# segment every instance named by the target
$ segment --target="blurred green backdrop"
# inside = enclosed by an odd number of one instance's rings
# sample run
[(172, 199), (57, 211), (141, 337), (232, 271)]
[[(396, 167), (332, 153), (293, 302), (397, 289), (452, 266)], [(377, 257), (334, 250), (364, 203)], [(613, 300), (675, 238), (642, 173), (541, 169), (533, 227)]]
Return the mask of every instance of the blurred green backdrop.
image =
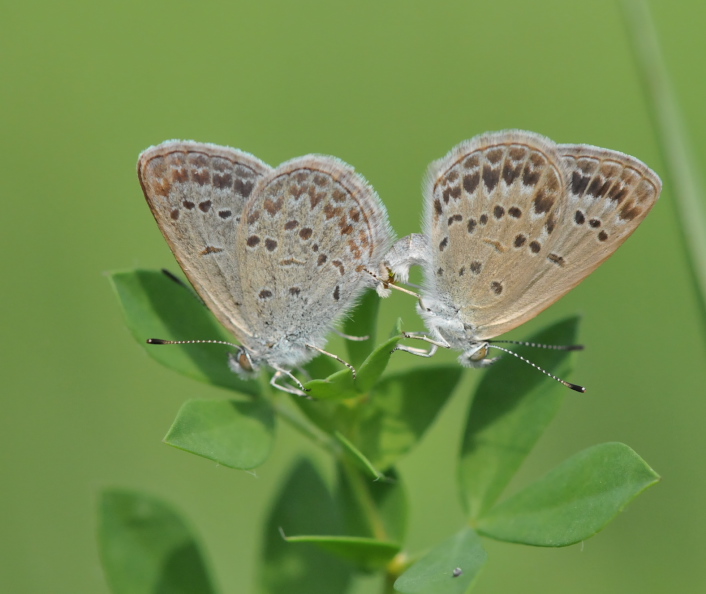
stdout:
[[(312, 448), (284, 427), (271, 460), (254, 474), (232, 471), (163, 445), (160, 441), (184, 399), (225, 394), (167, 371), (151, 360), (129, 335), (103, 271), (133, 267), (177, 267), (145, 203), (134, 170), (140, 150), (173, 137), (239, 146), (273, 165), (308, 152), (332, 153), (354, 165), (378, 189), (399, 236), (419, 229), (421, 177), (428, 163), (462, 140), (484, 131), (516, 127), (542, 132), (558, 142), (590, 143), (630, 153), (665, 172), (617, 5), (611, 1), (420, 2), (409, 0), (341, 2), (135, 1), (97, 2), (4, 2), (0, 24), (0, 100), (2, 219), (3, 386), (0, 592), (106, 593), (95, 545), (96, 492), (105, 485), (143, 489), (172, 501), (197, 529), (223, 592), (251, 592), (264, 517), (275, 489), (295, 456)], [(698, 312), (681, 249), (669, 184), (660, 202), (632, 239), (588, 280), (547, 312), (513, 333), (516, 338), (565, 315), (582, 312), (584, 351), (570, 380), (588, 386), (588, 394), (571, 396), (521, 473), (518, 485), (589, 445), (610, 440), (627, 442), (663, 476), (663, 482), (640, 497), (606, 530), (582, 545), (552, 551), (487, 542), (490, 558), (476, 592), (650, 592), (706, 590), (703, 563), (706, 487), (702, 458), (706, 443), (706, 356)], [(468, 370), (464, 384), (424, 442), (400, 466), (412, 497), (411, 550), (438, 543), (463, 522), (456, 496), (455, 457), (470, 390), (483, 372)], [(700, 164), (706, 164), (706, 79), (704, 73), (706, 5), (700, 0), (652, 3), (654, 17)], [(402, 314), (408, 329), (422, 329), (409, 299), (399, 294), (383, 303), (383, 326)], [(401, 354), (393, 360), (398, 369), (419, 363)], [(375, 584), (363, 582), (357, 592), (377, 591)]]

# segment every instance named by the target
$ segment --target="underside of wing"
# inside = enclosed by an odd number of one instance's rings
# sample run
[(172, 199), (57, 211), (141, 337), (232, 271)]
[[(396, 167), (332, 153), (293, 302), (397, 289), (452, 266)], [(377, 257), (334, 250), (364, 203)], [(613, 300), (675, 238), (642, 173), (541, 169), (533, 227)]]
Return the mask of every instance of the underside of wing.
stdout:
[(138, 174), (143, 191), (158, 224), (182, 269), (196, 290), (219, 320), (240, 339), (250, 334), (240, 312), (242, 294), (235, 251), (237, 231), (243, 209), (259, 178), (271, 171), (270, 167), (252, 155), (232, 148), (187, 141), (169, 141), (143, 151), (138, 162)]
[(564, 265), (556, 271), (557, 279), (564, 287), (562, 295), (575, 286), (617, 250), (643, 221), (658, 199), (662, 188), (662, 183), (657, 174), (637, 159), (621, 152), (585, 145), (558, 145), (558, 151), (562, 160), (567, 180), (567, 186), (564, 231), (558, 235), (554, 248), (564, 259)]
[(646, 216), (659, 195), (661, 185), (658, 176), (638, 160), (618, 152), (581, 145), (556, 145), (547, 139), (531, 133), (511, 131), (477, 137), (442, 161), (430, 180), (432, 253), (435, 257), (434, 270), (429, 271), (438, 292), (448, 294), (465, 322), (473, 327), (478, 338), (491, 338), (510, 330), (538, 314), (578, 284), (618, 248)]
[(518, 311), (518, 302), (524, 293), (531, 290), (542, 270), (554, 266), (552, 246), (563, 214), (562, 196), (566, 189), (560, 161), (553, 142), (536, 134), (518, 131), (484, 134), (457, 146), (447, 156), (431, 165), (426, 182), (425, 194), (427, 203), (426, 220), (432, 258), (426, 274), (429, 290), (459, 312), (462, 321), (472, 329), (478, 339), (494, 337), (530, 317), (527, 311)]
[(376, 269), (393, 240), (385, 209), (372, 187), (351, 167), (333, 157), (310, 155), (284, 163), (260, 182), (244, 212), (240, 227), (237, 250), (243, 284), (248, 290), (243, 297), (250, 327), (273, 343), (285, 337), (290, 341), (313, 342), (323, 338), (334, 322), (352, 306), (355, 299), (373, 279), (360, 268)]

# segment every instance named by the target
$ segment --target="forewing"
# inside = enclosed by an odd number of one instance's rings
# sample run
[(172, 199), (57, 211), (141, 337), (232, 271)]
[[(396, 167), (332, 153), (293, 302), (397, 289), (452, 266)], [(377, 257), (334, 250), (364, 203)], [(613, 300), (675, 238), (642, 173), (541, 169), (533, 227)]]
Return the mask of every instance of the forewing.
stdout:
[[(540, 135), (519, 131), (508, 131), (478, 136), (455, 147), (447, 156), (431, 165), (426, 182), (426, 232), (430, 240), (431, 260), (427, 268), (428, 290), (457, 310), (462, 321), (473, 328), (476, 339), (490, 338), (517, 326), (549, 305), (544, 296), (538, 294), (535, 286), (549, 267), (555, 266), (553, 246), (564, 211), (565, 176), (554, 143)], [(528, 293), (535, 299), (523, 300)]]
[(270, 171), (270, 167), (252, 155), (232, 148), (187, 141), (169, 141), (143, 151), (138, 160), (138, 175), (147, 201), (160, 228), (182, 269), (196, 290), (219, 320), (241, 340), (250, 333), (241, 313), (242, 293), (235, 250), (238, 225), (243, 209), (258, 179)]
[(561, 197), (561, 207), (551, 237), (543, 243), (533, 263), (530, 262), (531, 253), (525, 253), (526, 258), (522, 265), (532, 272), (528, 282), (520, 287), (507, 307), (513, 317), (496, 323), (490, 328), (492, 337), (505, 332), (538, 314), (576, 286), (616, 251), (645, 218), (661, 193), (661, 181), (655, 173), (638, 160), (619, 152), (583, 145), (557, 145), (564, 173), (566, 190)]
[(559, 284), (562, 290), (556, 299), (578, 284), (612, 254), (635, 230), (648, 214), (661, 194), (662, 183), (657, 174), (636, 158), (619, 152), (586, 145), (557, 145), (566, 172), (567, 186), (565, 217), (553, 249), (562, 261), (552, 271), (550, 282)]
[(248, 324), (264, 341), (273, 343), (284, 336), (294, 341), (315, 343), (324, 336), (336, 319), (349, 309), (362, 290), (373, 283), (372, 277), (361, 271), (363, 267), (375, 272), (393, 239), (385, 209), (372, 187), (348, 165), (333, 157), (310, 155), (284, 163), (259, 183), (243, 214), (237, 249), (243, 285), (247, 290), (243, 297)]

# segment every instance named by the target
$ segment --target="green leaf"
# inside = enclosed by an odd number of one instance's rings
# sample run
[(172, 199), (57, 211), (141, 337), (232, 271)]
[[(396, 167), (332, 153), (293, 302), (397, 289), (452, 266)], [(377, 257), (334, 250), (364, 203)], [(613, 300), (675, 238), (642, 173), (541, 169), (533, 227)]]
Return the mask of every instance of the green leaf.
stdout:
[[(488, 369), (478, 386), (469, 413), (460, 455), (459, 474), (461, 497), (470, 518), (477, 518), (495, 502), (559, 409), (566, 394), (576, 394), (517, 358), (507, 355)], [(566, 377), (569, 371), (568, 360), (570, 352), (521, 347), (514, 350), (539, 366), (561, 377)], [(574, 344), (579, 318), (573, 317), (553, 325), (530, 338), (529, 342), (558, 345)]]
[(242, 380), (228, 368), (228, 354), (234, 348), (216, 344), (166, 345), (146, 345), (147, 338), (159, 338), (171, 340), (214, 340), (233, 341), (233, 337), (224, 330), (209, 311), (187, 287), (179, 285), (160, 271), (135, 270), (111, 273), (110, 279), (122, 306), (130, 331), (151, 357), (168, 367), (196, 380), (253, 395), (259, 394), (258, 382)]
[(390, 467), (386, 477), (372, 481), (349, 465), (338, 463), (338, 478), (337, 499), (344, 518), (346, 535), (376, 538), (380, 540), (403, 543), (406, 535), (408, 518), (408, 502), (404, 487), (395, 469)]
[(377, 480), (383, 478), (383, 474), (378, 470), (374, 466), (349, 440), (338, 431), (334, 431), (334, 436), (339, 443), (343, 446), (345, 452), (347, 452), (351, 461), (361, 470), (366, 473), (371, 480)]
[[(399, 340), (401, 332), (401, 320), (397, 320), (392, 338), (376, 348), (365, 361), (358, 371), (358, 380), (354, 383), (349, 370), (340, 370), (323, 380), (311, 380), (304, 385), (312, 391), (308, 393), (315, 401), (304, 399), (292, 399), (294, 403), (311, 422), (324, 431), (330, 434), (337, 430), (347, 435), (357, 420), (357, 410), (369, 407), (370, 394), (361, 390), (361, 380), (364, 388), (377, 382), (389, 359), (390, 352)], [(311, 361), (307, 367), (312, 376), (322, 375), (331, 368), (332, 362), (329, 357), (321, 356)]]
[(99, 524), (98, 535), (100, 554), (107, 581), (113, 594), (207, 594), (215, 592), (208, 575), (206, 565), (194, 536), (177, 513), (164, 502), (141, 493), (122, 490), (107, 490), (102, 493), (99, 503)]
[(587, 449), (571, 457), (538, 481), (493, 508), (478, 521), (478, 530), (481, 534), (500, 540), (539, 546), (557, 547), (570, 545), (589, 538), (605, 527), (632, 499), (659, 480), (659, 476), (629, 447), (620, 443), (605, 443)]
[[(342, 559), (352, 562), (361, 570), (368, 571), (384, 567), (400, 550), (401, 546), (396, 543), (380, 541), (372, 538), (341, 536), (324, 536), (303, 535), (299, 536), (285, 536), (286, 541), (290, 543), (307, 543), (316, 545), (323, 550), (331, 553)], [(327, 592), (332, 590), (321, 590)]]
[(307, 395), (316, 400), (340, 400), (358, 396), (354, 389), (354, 383), (352, 373), (350, 369), (343, 369), (322, 380), (316, 379), (304, 383), (305, 388), (308, 390)]
[[(323, 380), (312, 380), (306, 383), (305, 387), (310, 390), (309, 396), (318, 400), (342, 400), (355, 397), (362, 393), (368, 392), (378, 380), (386, 368), (393, 350), (401, 338), (401, 333), (397, 333), (370, 352), (372, 345), (368, 348), (369, 355), (362, 364), (358, 367), (355, 382), (349, 369), (340, 370)], [(318, 356), (315, 361), (322, 358)]]
[(322, 355), (319, 355), (306, 364), (305, 368), (311, 378), (325, 378), (342, 370), (342, 365), (330, 357)]
[(384, 471), (417, 443), (432, 423), (451, 394), (462, 374), (462, 368), (456, 365), (415, 369), (383, 378), (370, 392), (369, 402), (359, 408), (360, 420), (357, 429), (346, 435), (372, 463), (376, 467)]
[(250, 469), (261, 465), (269, 456), (272, 446), (274, 434), (274, 414), (269, 403), (261, 398), (253, 401), (243, 402), (232, 400), (189, 400), (182, 406), (173, 424), (164, 440), (167, 444), (204, 457), (231, 468), (242, 469)]
[(351, 316), (346, 319), (343, 326), (343, 332), (348, 335), (361, 337), (366, 335), (368, 340), (362, 341), (346, 340), (346, 344), (350, 363), (356, 368), (366, 359), (374, 347), (376, 339), (376, 325), (380, 301), (379, 295), (373, 290), (368, 290), (361, 297)]
[(467, 591), (487, 560), (487, 554), (483, 548), (479, 536), (468, 527), (437, 546), (400, 576), (394, 583), (395, 591), (405, 594), (462, 594)]
[(309, 543), (292, 544), (283, 540), (280, 530), (287, 534), (318, 534), (322, 535), (341, 534), (340, 519), (333, 499), (322, 479), (310, 462), (301, 459), (292, 468), (276, 500), (266, 524), (264, 549), (258, 574), (259, 592), (270, 594), (310, 594), (320, 592), (343, 593), (350, 582), (353, 570), (351, 565)]
[(376, 383), (387, 367), (392, 352), (402, 337), (401, 334), (397, 334), (374, 349), (358, 370), (355, 386), (356, 390), (361, 393), (368, 392)]

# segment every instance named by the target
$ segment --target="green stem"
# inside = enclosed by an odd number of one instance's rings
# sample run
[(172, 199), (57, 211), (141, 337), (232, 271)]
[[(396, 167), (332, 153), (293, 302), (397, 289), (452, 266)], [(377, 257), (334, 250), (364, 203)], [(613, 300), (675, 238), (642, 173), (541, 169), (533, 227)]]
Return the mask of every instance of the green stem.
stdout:
[(659, 44), (656, 30), (646, 2), (642, 0), (621, 0), (621, 7), (634, 54), (646, 92), (653, 121), (667, 168), (667, 174), (674, 197), (673, 202), (682, 231), (682, 243), (690, 269), (693, 284), (697, 292), (703, 322), (706, 329), (706, 214), (703, 201), (704, 183), (694, 162), (686, 131)]
[(313, 443), (331, 454), (334, 458), (338, 458), (341, 453), (341, 446), (333, 439), (328, 437), (302, 418), (300, 414), (292, 409), (289, 403), (284, 403), (284, 397), (275, 396), (271, 399), (273, 407), (278, 416), (290, 426)]
[(386, 542), (389, 538), (381, 517), (368, 487), (369, 480), (364, 479), (360, 472), (348, 461), (341, 455), (339, 462), (350, 485), (351, 491), (357, 502), (359, 508), (363, 514), (370, 532), (374, 538)]
[(404, 552), (400, 552), (391, 560), (386, 569), (385, 577), (383, 585), (382, 594), (394, 594), (394, 584), (397, 579), (411, 564), (409, 559)]

